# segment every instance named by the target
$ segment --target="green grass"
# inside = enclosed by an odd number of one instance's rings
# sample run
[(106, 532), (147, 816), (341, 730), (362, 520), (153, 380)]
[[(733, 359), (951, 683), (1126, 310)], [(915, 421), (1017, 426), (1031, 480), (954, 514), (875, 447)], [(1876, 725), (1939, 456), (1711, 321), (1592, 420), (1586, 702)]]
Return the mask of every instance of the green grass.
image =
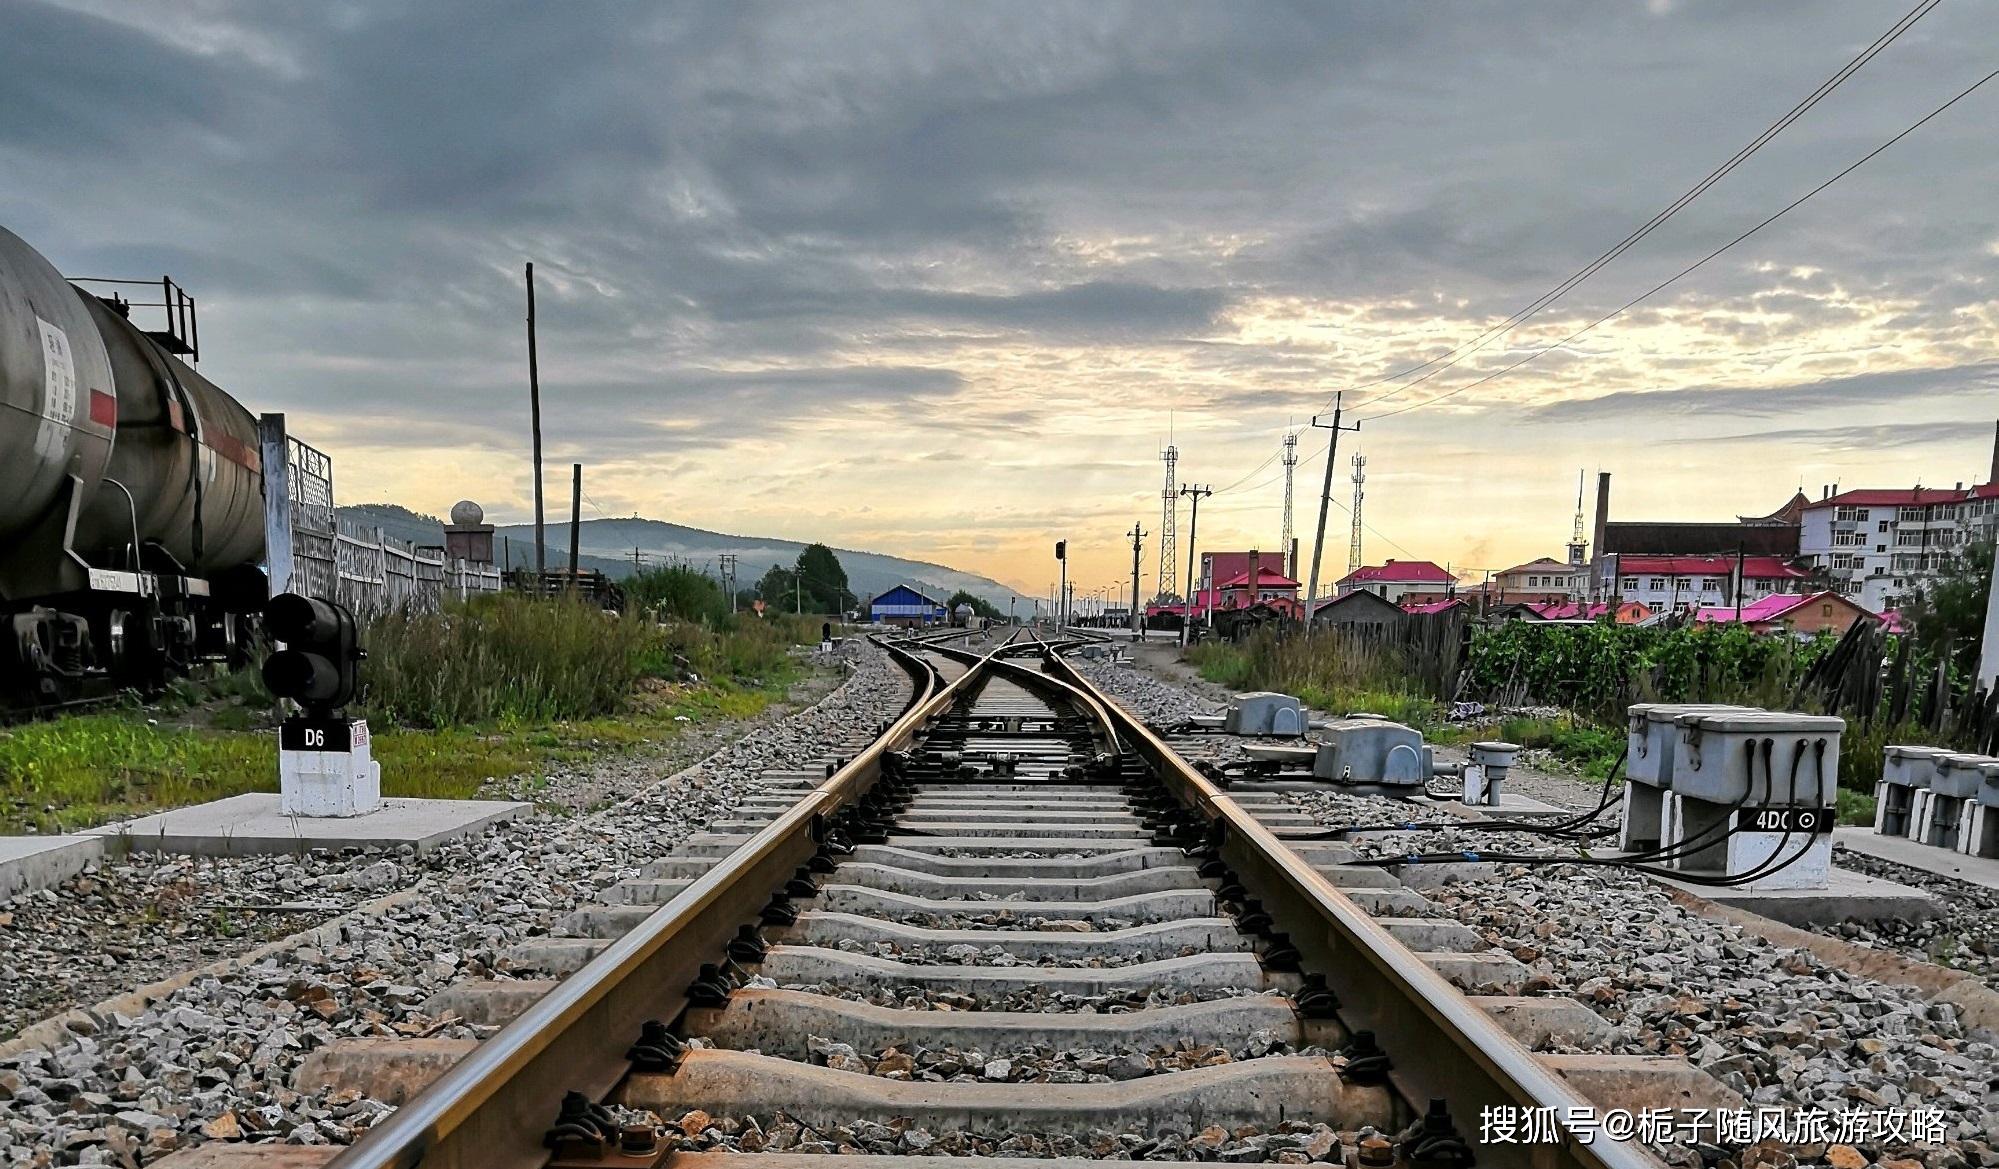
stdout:
[[(275, 730), (176, 726), (134, 709), (64, 717), (0, 730), (0, 833), (71, 831), (158, 810), (242, 794), (277, 791)], [(489, 780), (536, 772), (557, 764), (584, 764), (599, 756), (668, 740), (693, 725), (753, 716), (785, 693), (786, 683), (774, 682), (752, 689), (721, 681), (646, 695), (624, 714), (522, 727), (380, 728), (373, 735), (372, 754), (382, 764), (385, 796), (469, 799)]]
[[(366, 693), (357, 713), (369, 717), (386, 796), (469, 798), (485, 783), (671, 738), (693, 724), (751, 717), (782, 695), (802, 673), (789, 648), (819, 635), (816, 623), (722, 615), (717, 625), (611, 616), (585, 605), (499, 596), (429, 614), (401, 614), (377, 621), (364, 633)], [(254, 669), (216, 677), (175, 682), (149, 709), (137, 705), (0, 729), (0, 832), (72, 830), (171, 807), (277, 788), (274, 703)]]
[(1272, 689), (1295, 695), (1310, 707), (1336, 714), (1369, 711), (1424, 730), (1442, 725), (1443, 705), (1418, 691), (1406, 676), (1394, 655), (1373, 643), (1324, 635), (1286, 639), (1254, 638), (1242, 643), (1202, 642), (1188, 648), (1186, 658), (1206, 680), (1237, 690)]

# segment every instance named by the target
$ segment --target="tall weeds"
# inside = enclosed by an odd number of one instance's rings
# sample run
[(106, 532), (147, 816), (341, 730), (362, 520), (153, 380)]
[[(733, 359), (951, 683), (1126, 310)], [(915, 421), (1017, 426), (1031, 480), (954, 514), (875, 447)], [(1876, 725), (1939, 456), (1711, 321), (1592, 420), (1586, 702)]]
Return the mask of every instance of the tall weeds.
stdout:
[(364, 634), (365, 709), (371, 716), (410, 726), (431, 728), (483, 724), (518, 726), (604, 715), (618, 710), (648, 666), (658, 662), (664, 639), (658, 627), (643, 621), (606, 614), (590, 603), (566, 599), (538, 599), (505, 593), (479, 597), (434, 613), (392, 613), (374, 620)]

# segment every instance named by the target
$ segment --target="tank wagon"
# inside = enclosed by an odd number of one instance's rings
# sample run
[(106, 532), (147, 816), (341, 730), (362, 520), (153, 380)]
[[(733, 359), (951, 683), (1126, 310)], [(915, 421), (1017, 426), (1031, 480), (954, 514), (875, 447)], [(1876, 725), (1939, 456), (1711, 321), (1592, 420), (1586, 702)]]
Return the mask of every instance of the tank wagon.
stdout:
[(169, 328), (149, 333), (132, 323), (131, 304), (117, 295), (99, 296), (71, 282), (18, 236), (0, 228), (0, 704), (40, 706), (80, 698), (114, 686), (154, 687), (202, 659), (241, 658), (265, 596), (262, 477), (257, 422), (242, 405), (180, 358), (194, 355), (190, 325), (192, 304), (166, 282)]

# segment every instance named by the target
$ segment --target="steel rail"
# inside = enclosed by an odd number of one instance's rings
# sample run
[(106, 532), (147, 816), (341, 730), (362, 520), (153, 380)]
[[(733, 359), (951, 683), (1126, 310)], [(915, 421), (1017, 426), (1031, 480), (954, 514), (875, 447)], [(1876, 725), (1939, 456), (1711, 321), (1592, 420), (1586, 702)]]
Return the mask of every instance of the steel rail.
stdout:
[(698, 879), (460, 1060), (427, 1088), (332, 1159), (327, 1169), (534, 1169), (549, 1159), (540, 1136), (554, 1122), (562, 1096), (572, 1089), (603, 1100), (630, 1069), (623, 1052), (647, 1019), (673, 1020), (685, 1006), (685, 992), (706, 962), (719, 958), (728, 942), (819, 847), (814, 831), (824, 819), (864, 794), (879, 776), (883, 754), (904, 748), (928, 722), (950, 708), (982, 669), (978, 664), (941, 688), (934, 668), (912, 653), (887, 647), (919, 687), (909, 706), (874, 742)]
[[(1225, 792), (1203, 776), (1146, 725), (1103, 694), (1067, 660), (1051, 652), (1042, 662), (1048, 674), (1097, 699), (1097, 706), (1113, 720), (1120, 738), (1148, 762), (1175, 797), (1224, 830), (1223, 855), (1247, 890), (1255, 894), (1305, 958), (1307, 970), (1323, 971), (1340, 1002), (1339, 1015), (1349, 1030), (1372, 1030), (1395, 1063), (1389, 1077), (1406, 1100), (1420, 1109), (1431, 1098), (1451, 1104), (1460, 1129), (1479, 1150), (1480, 1164), (1548, 1169), (1659, 1169), (1662, 1163), (1640, 1144), (1614, 1141), (1595, 1133), (1586, 1141), (1569, 1118), (1596, 1116), (1594, 1106), (1363, 910)], [(1479, 1118), (1466, 1110), (1475, 1105), (1551, 1110), (1559, 1141), (1530, 1145), (1477, 1141)]]

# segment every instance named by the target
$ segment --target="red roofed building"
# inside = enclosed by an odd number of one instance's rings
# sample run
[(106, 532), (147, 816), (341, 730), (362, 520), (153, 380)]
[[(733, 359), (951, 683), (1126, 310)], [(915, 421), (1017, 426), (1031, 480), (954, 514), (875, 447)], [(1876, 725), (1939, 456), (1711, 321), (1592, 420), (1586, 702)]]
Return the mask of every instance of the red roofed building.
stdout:
[(1870, 612), (1838, 593), (1828, 590), (1805, 595), (1772, 594), (1744, 607), (1739, 612), (1733, 607), (1702, 608), (1696, 615), (1697, 623), (1710, 624), (1740, 622), (1757, 633), (1787, 632), (1810, 637), (1825, 631), (1842, 634), (1859, 620), (1882, 620), (1881, 615)]
[(1629, 555), (1617, 557), (1619, 600), (1640, 602), (1654, 613), (1683, 611), (1710, 607), (1733, 606), (1739, 598), (1745, 603), (1776, 593), (1796, 594), (1807, 591), (1811, 575), (1776, 556), (1648, 556)]
[(1398, 603), (1410, 596), (1441, 598), (1456, 592), (1456, 578), (1445, 568), (1429, 561), (1403, 561), (1391, 559), (1381, 566), (1363, 566), (1337, 581), (1337, 594), (1342, 595), (1363, 589)]
[(1988, 482), (1971, 486), (1874, 488), (1840, 491), (1831, 486), (1821, 498), (1804, 505), (1799, 550), (1803, 561), (1824, 574), (1834, 590), (1868, 611), (1878, 613), (1897, 607), (1920, 583), (1970, 544), (1991, 541), (1999, 530), (1999, 435), (1995, 435), (1993, 464)]

